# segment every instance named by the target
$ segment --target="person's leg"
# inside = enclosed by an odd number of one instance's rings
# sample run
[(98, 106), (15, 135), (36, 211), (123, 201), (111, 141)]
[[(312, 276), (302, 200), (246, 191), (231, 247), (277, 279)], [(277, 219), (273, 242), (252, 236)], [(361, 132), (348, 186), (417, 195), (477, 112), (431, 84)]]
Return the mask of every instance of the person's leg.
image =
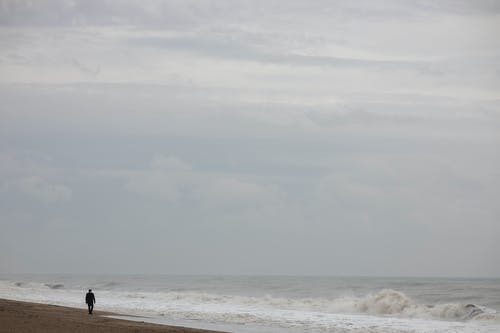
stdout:
[(86, 304), (88, 305), (88, 313), (91, 314), (91, 304), (90, 303)]

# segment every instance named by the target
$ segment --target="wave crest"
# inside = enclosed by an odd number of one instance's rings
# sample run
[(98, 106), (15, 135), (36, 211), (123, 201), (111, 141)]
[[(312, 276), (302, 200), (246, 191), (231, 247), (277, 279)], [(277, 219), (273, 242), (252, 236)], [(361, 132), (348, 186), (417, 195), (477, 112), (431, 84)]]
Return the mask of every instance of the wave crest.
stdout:
[(64, 287), (64, 285), (59, 283), (52, 284), (48, 283), (44, 285), (51, 289), (63, 289)]
[(367, 295), (355, 300), (354, 310), (364, 313), (378, 315), (399, 315), (407, 317), (429, 318), (447, 320), (462, 320), (496, 318), (496, 311), (473, 304), (453, 303), (438, 304), (426, 305), (417, 303), (401, 292), (389, 289), (385, 289), (377, 293)]
[(406, 309), (413, 305), (411, 299), (404, 294), (400, 292), (393, 290), (383, 290), (375, 294), (371, 294), (366, 296), (359, 301), (356, 305), (356, 309), (361, 312), (372, 314), (395, 314), (402, 313)]

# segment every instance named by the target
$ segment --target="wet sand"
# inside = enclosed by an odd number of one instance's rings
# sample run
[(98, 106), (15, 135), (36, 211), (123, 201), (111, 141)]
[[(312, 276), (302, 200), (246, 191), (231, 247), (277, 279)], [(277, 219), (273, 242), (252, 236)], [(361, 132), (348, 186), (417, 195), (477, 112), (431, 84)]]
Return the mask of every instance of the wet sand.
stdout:
[(113, 315), (112, 313), (100, 311), (94, 311), (94, 315), (89, 315), (86, 308), (72, 308), (60, 306), (15, 301), (0, 299), (0, 333), (48, 332), (59, 333), (73, 333), (96, 332), (103, 333), (107, 332), (140, 333), (152, 332), (177, 333), (217, 333), (213, 331), (170, 326), (123, 320), (104, 317), (106, 315)]

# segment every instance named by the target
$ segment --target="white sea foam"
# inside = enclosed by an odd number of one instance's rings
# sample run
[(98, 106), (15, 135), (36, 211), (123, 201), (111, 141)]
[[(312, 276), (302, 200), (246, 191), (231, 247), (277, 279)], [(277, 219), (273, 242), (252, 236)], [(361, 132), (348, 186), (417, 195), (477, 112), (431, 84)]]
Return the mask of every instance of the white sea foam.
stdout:
[[(360, 296), (347, 296), (331, 298), (319, 297), (294, 297), (250, 296), (214, 293), (199, 291), (156, 291), (128, 290), (117, 282), (106, 281), (95, 284), (103, 289), (95, 288), (99, 308), (124, 314), (150, 316), (169, 322), (192, 320), (230, 325), (255, 325), (268, 328), (285, 329), (312, 330), (330, 332), (346, 331), (363, 332), (479, 332), (498, 333), (500, 329), (499, 317), (495, 310), (477, 305), (461, 303), (421, 304), (399, 291), (386, 289)], [(0, 297), (5, 298), (80, 307), (84, 305), (83, 300), (85, 288), (65, 287), (60, 283), (48, 283), (9, 281), (0, 281)]]

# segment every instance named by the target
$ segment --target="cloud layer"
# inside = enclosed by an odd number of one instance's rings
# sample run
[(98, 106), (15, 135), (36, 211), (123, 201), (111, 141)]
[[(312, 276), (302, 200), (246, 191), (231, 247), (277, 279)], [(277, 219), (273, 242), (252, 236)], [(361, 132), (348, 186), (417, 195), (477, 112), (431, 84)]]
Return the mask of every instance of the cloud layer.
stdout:
[[(383, 1), (252, 1), (2, 1), (0, 7), (0, 143), (1, 271), (12, 272), (83, 272), (92, 266), (95, 271), (113, 273), (283, 274), (498, 276), (499, 230), (500, 111), (500, 7), (494, 3)], [(100, 252), (98, 257), (88, 258), (88, 238)]]

